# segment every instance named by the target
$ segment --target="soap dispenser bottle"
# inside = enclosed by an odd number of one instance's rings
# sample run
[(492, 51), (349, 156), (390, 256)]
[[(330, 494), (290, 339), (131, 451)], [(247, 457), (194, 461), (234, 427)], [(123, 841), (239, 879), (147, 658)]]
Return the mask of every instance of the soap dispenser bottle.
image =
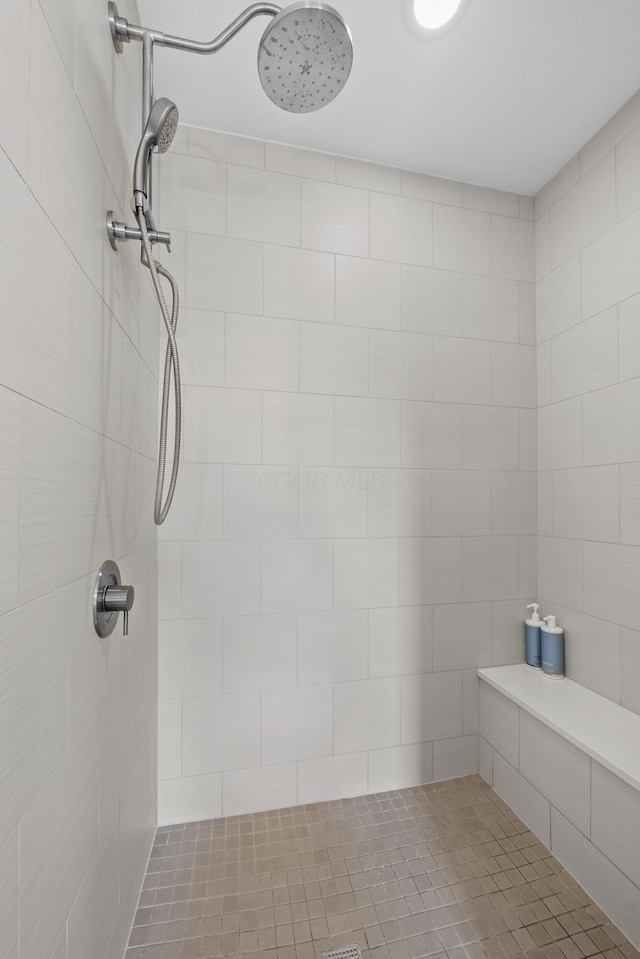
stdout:
[(534, 610), (531, 617), (525, 620), (525, 660), (527, 665), (532, 668), (541, 669), (541, 631), (542, 623), (539, 614), (539, 604), (533, 602), (525, 608)]
[(558, 626), (554, 615), (544, 616), (544, 623), (541, 628), (541, 657), (543, 674), (552, 679), (564, 679), (564, 630)]

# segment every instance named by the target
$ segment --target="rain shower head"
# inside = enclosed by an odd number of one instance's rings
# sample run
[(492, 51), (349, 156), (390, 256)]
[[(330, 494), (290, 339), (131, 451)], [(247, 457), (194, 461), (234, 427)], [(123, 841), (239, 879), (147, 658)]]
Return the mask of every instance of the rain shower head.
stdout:
[(258, 52), (258, 72), (263, 89), (275, 105), (289, 112), (305, 113), (317, 110), (329, 103), (340, 93), (349, 76), (353, 59), (353, 48), (349, 30), (339, 13), (322, 0), (301, 0), (285, 8), (271, 20), (260, 41)]
[(177, 106), (167, 98), (159, 98), (154, 104), (149, 115), (145, 129), (137, 151), (134, 167), (134, 178), (133, 187), (135, 204), (146, 208), (148, 197), (147, 185), (149, 164), (151, 152), (155, 146), (159, 153), (165, 153), (169, 148), (176, 133), (179, 116)]

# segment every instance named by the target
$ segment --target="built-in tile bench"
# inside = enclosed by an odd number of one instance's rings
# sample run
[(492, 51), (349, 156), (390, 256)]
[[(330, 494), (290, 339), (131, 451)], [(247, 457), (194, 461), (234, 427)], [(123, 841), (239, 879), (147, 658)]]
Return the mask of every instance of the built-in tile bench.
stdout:
[(640, 716), (570, 680), (554, 681), (523, 665), (478, 669), (480, 681), (480, 772), (484, 777), (639, 949), (640, 947)]

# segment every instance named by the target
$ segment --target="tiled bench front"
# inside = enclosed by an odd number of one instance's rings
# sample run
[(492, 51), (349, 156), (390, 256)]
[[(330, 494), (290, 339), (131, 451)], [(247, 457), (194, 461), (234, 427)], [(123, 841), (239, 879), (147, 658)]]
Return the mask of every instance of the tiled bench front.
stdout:
[(636, 946), (640, 949), (640, 716), (570, 680), (554, 681), (523, 665), (480, 669), (480, 772)]

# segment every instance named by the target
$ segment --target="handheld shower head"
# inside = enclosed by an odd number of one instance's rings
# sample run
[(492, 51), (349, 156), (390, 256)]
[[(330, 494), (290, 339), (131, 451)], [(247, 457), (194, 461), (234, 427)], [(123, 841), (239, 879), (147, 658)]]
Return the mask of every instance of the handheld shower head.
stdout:
[(159, 153), (164, 153), (169, 149), (176, 132), (179, 116), (177, 106), (167, 98), (159, 98), (154, 104), (149, 115), (145, 129), (137, 151), (134, 167), (133, 189), (135, 206), (146, 209), (148, 202), (148, 175), (151, 152), (155, 146)]
[(258, 52), (258, 70), (263, 89), (274, 104), (287, 111), (297, 113), (313, 112), (331, 102), (341, 91), (349, 76), (353, 60), (353, 48), (349, 30), (338, 12), (322, 0), (299, 0), (284, 9), (271, 20), (260, 41)]

